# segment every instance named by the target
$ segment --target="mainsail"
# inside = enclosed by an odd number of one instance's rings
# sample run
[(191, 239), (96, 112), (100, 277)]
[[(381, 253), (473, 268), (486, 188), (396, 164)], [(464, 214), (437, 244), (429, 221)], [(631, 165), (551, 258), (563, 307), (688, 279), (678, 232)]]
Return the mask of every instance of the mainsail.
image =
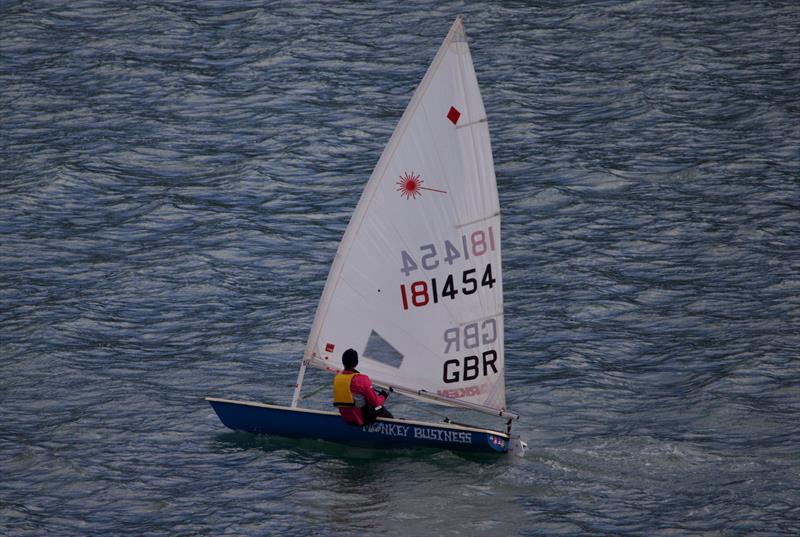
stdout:
[(506, 416), (505, 407), (503, 312), (499, 205), (487, 120), (461, 18), (454, 23), (404, 113), (367, 184), (344, 235), (328, 277), (310, 333), (293, 405), (297, 403), (305, 364), (332, 371), (341, 368), (341, 352), (354, 347), (361, 357), (358, 367), (378, 384), (448, 403)]

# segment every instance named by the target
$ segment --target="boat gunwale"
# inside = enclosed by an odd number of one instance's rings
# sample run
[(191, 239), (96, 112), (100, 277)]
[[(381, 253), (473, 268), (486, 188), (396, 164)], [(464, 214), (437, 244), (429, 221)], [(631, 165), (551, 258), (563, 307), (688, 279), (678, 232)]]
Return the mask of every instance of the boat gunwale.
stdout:
[[(431, 427), (468, 432), (472, 432), (495, 435), (510, 440), (510, 434), (503, 432), (485, 428), (454, 423), (440, 422), (427, 422), (416, 420), (411, 420), (400, 418), (387, 418), (379, 417), (376, 421), (406, 425), (410, 425), (426, 427)], [(292, 407), (249, 401), (236, 400), (213, 397), (205, 397), (204, 399), (209, 402), (214, 402), (261, 408), (272, 410), (307, 413), (339, 417), (339, 413), (335, 412), (299, 407)]]

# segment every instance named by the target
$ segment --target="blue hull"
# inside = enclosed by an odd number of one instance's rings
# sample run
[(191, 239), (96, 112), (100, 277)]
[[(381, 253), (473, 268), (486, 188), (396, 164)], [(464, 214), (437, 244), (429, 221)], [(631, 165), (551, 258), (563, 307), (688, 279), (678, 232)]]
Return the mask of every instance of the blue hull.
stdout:
[(476, 452), (505, 453), (509, 448), (509, 435), (501, 432), (454, 424), (439, 424), (399, 419), (379, 418), (377, 422), (365, 427), (347, 425), (339, 416), (338, 412), (330, 412), (213, 398), (206, 398), (224, 425), (233, 430), (292, 438), (320, 439), (355, 446), (375, 448), (404, 448), (425, 447)]

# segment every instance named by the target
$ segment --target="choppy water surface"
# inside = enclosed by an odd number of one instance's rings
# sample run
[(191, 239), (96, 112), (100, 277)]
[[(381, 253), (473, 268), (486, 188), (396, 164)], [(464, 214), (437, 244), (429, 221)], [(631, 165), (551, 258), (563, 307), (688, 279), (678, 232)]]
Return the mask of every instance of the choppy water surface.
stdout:
[[(376, 4), (225, 2), (10, 2), (0, 4), (0, 533), (7, 535), (796, 535), (800, 530), (800, 126), (800, 8), (795, 2), (385, 3)], [(329, 263), (363, 185), (421, 76), (457, 13), (463, 13), (491, 125), (503, 217), (509, 404), (524, 416), (517, 426), (532, 448), (524, 460), (467, 458), (446, 452), (379, 453), (310, 442), (297, 443), (228, 433), (201, 397), (215, 395), (286, 403)], [(309, 390), (328, 381), (311, 376)], [(324, 390), (311, 404), (327, 404)]]

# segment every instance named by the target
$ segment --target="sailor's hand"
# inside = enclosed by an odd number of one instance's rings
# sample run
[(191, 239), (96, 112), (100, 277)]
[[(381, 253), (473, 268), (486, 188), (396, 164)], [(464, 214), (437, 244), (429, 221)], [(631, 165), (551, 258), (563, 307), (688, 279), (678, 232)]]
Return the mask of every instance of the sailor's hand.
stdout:
[(389, 394), (390, 393), (383, 389), (378, 389), (375, 391), (385, 399), (388, 398)]

